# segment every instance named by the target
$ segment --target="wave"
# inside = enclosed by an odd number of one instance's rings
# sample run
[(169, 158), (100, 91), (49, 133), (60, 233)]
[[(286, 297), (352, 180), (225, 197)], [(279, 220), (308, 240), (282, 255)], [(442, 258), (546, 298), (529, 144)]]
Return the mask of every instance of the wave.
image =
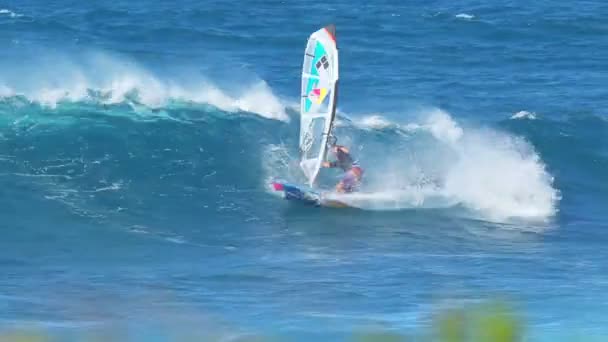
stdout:
[(454, 16), (457, 17), (455, 18), (467, 20), (471, 20), (475, 18), (475, 16), (470, 14), (464, 13), (460, 13)]
[(399, 135), (407, 136), (410, 129), (407, 127), (391, 121), (379, 114), (364, 115), (356, 118), (352, 118), (348, 115), (344, 113), (338, 112), (334, 124), (334, 128), (353, 128), (367, 132), (380, 132), (384, 133), (393, 132)]
[(222, 89), (202, 77), (191, 76), (181, 77), (177, 80), (161, 76), (128, 59), (98, 53), (88, 55), (78, 59), (72, 59), (65, 56), (43, 60), (17, 68), (14, 64), (1, 67), (0, 86), (0, 98), (9, 101), (23, 98), (27, 101), (51, 108), (56, 108), (59, 104), (80, 102), (109, 105), (114, 104), (122, 104), (143, 105), (151, 109), (165, 108), (176, 102), (211, 105), (227, 112), (248, 112), (257, 114), (266, 118), (287, 121), (289, 117), (286, 112), (288, 105), (276, 96), (265, 82), (261, 80), (253, 82), (237, 91)]
[(525, 111), (520, 111), (516, 113), (511, 116), (511, 119), (526, 119), (533, 120), (537, 119), (537, 117), (536, 113), (532, 112), (530, 112), (523, 110)]
[[(354, 207), (373, 210), (393, 210), (417, 208), (441, 208), (462, 206), (486, 219), (497, 221), (516, 219), (545, 220), (556, 214), (560, 193), (553, 185), (554, 181), (540, 157), (531, 144), (521, 138), (489, 128), (460, 126), (448, 113), (435, 108), (420, 115), (426, 118), (419, 122), (401, 124), (395, 123), (377, 114), (351, 121), (345, 121), (338, 127), (350, 146), (370, 145), (369, 148), (354, 149), (366, 171), (366, 177), (362, 192), (355, 195), (337, 196)], [(297, 171), (297, 161), (287, 159), (285, 149), (279, 149), (283, 155), (280, 159), (282, 167), (271, 170), (285, 179), (293, 179)], [(382, 130), (386, 132), (398, 130), (406, 139), (373, 143), (364, 133), (371, 129)], [(275, 149), (265, 155), (270, 160), (278, 158)]]
[(527, 141), (501, 132), (484, 129), (463, 131), (462, 135), (455, 140), (453, 134), (448, 136), (450, 140), (449, 144), (455, 156), (443, 179), (445, 190), (468, 207), (481, 212), (492, 219), (499, 220), (514, 218), (545, 218), (553, 216), (556, 212), (560, 193), (553, 187), (554, 179), (548, 172), (540, 156)]
[[(198, 149), (211, 150), (217, 163), (224, 158), (233, 158), (218, 149), (228, 144), (223, 137), (229, 132), (233, 146), (247, 146), (248, 154), (260, 157), (261, 170), (249, 170), (246, 177), (238, 176), (239, 180), (256, 178), (261, 185), (274, 177), (301, 183), (302, 176), (298, 166), (297, 138), (298, 120), (291, 120), (293, 101), (278, 98), (264, 81), (259, 80), (238, 91), (227, 91), (200, 77), (165, 77), (129, 60), (103, 54), (93, 54), (77, 60), (69, 60), (49, 66), (53, 59), (25, 67), (28, 73), (7, 69), (0, 78), (0, 111), (14, 115), (11, 125), (28, 134), (44, 131), (43, 119), (34, 117), (34, 112), (53, 118), (84, 119), (87, 114), (113, 116), (134, 114), (204, 126), (202, 133), (216, 138)], [(519, 136), (492, 128), (461, 124), (448, 113), (439, 109), (429, 109), (419, 113), (419, 119), (408, 122), (395, 122), (380, 114), (354, 116), (340, 112), (336, 132), (341, 144), (349, 145), (366, 170), (362, 192), (348, 199), (354, 206), (371, 210), (394, 210), (416, 208), (442, 208), (458, 206), (489, 220), (502, 221), (513, 219), (548, 219), (556, 214), (561, 195), (543, 161), (531, 143)], [(271, 121), (254, 123), (236, 116), (236, 120), (222, 120), (233, 112), (253, 113)], [(327, 189), (332, 188), (340, 174), (325, 170), (319, 184)], [(112, 183), (98, 185), (95, 189), (113, 190), (98, 193), (120, 192), (124, 189), (108, 188), (108, 184), (127, 184), (129, 179), (118, 175)], [(212, 179), (229, 174), (222, 167), (201, 170)], [(520, 112), (514, 118), (531, 118), (532, 113)], [(190, 157), (183, 155), (176, 163), (181, 166)], [(232, 168), (240, 167), (239, 163), (225, 161)], [(11, 131), (1, 136), (6, 140), (11, 138)], [(220, 115), (212, 121), (206, 117), (212, 115)], [(184, 149), (184, 146), (174, 146), (169, 149)], [(252, 184), (238, 184), (247, 188)]]
[(23, 15), (12, 11), (8, 9), (0, 9), (0, 16), (3, 15), (10, 16), (8, 17), (15, 18), (22, 17)]

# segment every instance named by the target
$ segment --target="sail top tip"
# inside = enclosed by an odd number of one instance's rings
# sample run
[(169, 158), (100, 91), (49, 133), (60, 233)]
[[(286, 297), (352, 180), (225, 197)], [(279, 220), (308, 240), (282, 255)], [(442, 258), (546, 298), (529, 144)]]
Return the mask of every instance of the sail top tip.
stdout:
[(330, 24), (326, 26), (325, 25), (325, 29), (329, 34), (334, 41), (335, 43), (336, 41), (336, 28), (334, 24)]

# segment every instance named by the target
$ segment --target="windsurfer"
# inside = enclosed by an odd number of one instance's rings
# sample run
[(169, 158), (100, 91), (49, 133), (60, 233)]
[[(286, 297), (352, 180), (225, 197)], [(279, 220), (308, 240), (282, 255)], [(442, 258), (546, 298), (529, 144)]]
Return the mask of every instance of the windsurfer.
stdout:
[(322, 166), (328, 168), (340, 168), (345, 172), (341, 180), (336, 186), (336, 191), (343, 193), (351, 193), (357, 190), (361, 182), (363, 171), (356, 161), (352, 157), (347, 147), (339, 145), (334, 145), (331, 149), (337, 159), (331, 162), (327, 161), (323, 162)]

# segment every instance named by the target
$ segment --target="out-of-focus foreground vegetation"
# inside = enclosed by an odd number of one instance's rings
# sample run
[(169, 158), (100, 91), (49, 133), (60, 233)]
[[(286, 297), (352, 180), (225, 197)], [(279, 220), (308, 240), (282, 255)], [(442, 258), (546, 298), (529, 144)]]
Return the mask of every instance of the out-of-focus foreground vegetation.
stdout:
[[(434, 315), (430, 328), (425, 331), (415, 331), (405, 334), (379, 330), (353, 333), (349, 340), (356, 342), (390, 342), (413, 341), (466, 342), (472, 341), (505, 342), (520, 341), (524, 339), (524, 334), (522, 321), (506, 304), (499, 302), (492, 302), (465, 308), (446, 309)], [(4, 331), (0, 336), (0, 342), (34, 342), (69, 341), (125, 341), (142, 340), (141, 336), (137, 338), (133, 336), (117, 336), (113, 333), (101, 333), (97, 332), (83, 333), (79, 336), (58, 334), (44, 331), (30, 331), (17, 330), (13, 331)], [(271, 342), (301, 340), (301, 338), (279, 337), (249, 336), (224, 334), (209, 334), (209, 331), (198, 331), (196, 327), (188, 331), (173, 332), (142, 339), (152, 341), (198, 341)]]

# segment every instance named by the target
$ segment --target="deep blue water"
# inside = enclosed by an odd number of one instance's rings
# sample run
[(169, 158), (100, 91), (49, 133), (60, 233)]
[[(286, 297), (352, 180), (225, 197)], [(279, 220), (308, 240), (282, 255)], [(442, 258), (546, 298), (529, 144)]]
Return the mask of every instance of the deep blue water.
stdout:
[[(0, 229), (0, 329), (41, 328), (66, 336), (101, 332), (135, 340), (173, 340), (182, 335), (214, 336), (257, 335), (340, 341), (359, 329), (381, 328), (409, 334), (425, 333), (434, 314), (446, 305), (506, 296), (524, 320), (526, 334), (533, 340), (608, 336), (608, 232), (608, 90), (608, 21), (608, 6), (602, 1), (421, 1), (403, 2), (187, 1), (161, 2), (42, 1), (0, 1)], [(336, 24), (341, 65), (336, 136), (353, 149), (367, 171), (361, 210), (318, 209), (294, 205), (272, 195), (266, 187), (270, 179), (302, 180), (297, 168), (298, 100), (303, 49), (310, 33), (331, 22)], [(321, 184), (330, 188), (340, 174), (323, 172)]]

